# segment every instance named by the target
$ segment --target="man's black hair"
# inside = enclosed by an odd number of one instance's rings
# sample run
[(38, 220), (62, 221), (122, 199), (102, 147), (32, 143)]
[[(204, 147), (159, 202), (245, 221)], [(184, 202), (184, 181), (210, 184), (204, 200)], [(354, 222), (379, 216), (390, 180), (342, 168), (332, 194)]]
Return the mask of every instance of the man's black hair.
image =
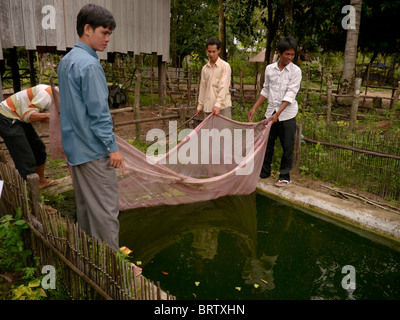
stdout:
[(104, 8), (103, 7), (91, 4), (88, 4), (82, 7), (77, 17), (77, 33), (80, 38), (83, 34), (85, 25), (88, 24), (95, 30), (96, 28), (101, 26), (105, 28), (109, 28), (113, 31), (116, 27), (116, 23), (114, 18), (111, 12)]
[(207, 40), (206, 45), (206, 47), (207, 49), (209, 45), (217, 45), (217, 49), (219, 50), (221, 48), (222, 44), (220, 40), (216, 38), (211, 38)]
[(291, 49), (297, 50), (297, 41), (291, 36), (290, 36), (280, 40), (277, 46), (278, 51), (282, 54), (284, 53), (284, 51)]

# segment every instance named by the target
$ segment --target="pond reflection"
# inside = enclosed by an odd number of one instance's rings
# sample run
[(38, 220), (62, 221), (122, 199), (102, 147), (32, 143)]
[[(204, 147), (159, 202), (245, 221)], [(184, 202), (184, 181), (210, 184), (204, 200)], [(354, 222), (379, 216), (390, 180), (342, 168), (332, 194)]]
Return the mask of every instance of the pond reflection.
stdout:
[[(131, 258), (133, 262), (141, 261), (144, 275), (153, 281), (160, 281), (161, 286), (179, 299), (400, 299), (400, 254), (397, 252), (322, 220), (254, 193), (246, 196), (232, 196), (209, 201), (176, 206), (168, 206), (138, 209), (122, 212), (120, 216), (120, 244), (128, 247), (133, 251)], [(342, 268), (347, 265), (353, 265), (357, 273), (357, 290), (351, 292), (343, 289), (342, 284), (343, 277)]]

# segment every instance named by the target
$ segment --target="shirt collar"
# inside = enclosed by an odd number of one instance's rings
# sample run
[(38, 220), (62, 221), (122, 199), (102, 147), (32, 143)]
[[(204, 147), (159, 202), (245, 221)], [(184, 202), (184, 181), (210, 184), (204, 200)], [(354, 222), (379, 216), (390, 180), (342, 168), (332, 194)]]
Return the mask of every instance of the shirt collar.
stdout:
[[(218, 58), (214, 65), (218, 67), (218, 65), (221, 59), (218, 57)], [(210, 61), (208, 61), (207, 64), (208, 67), (212, 67), (210, 63)]]
[(275, 61), (275, 68), (281, 72), (283, 72), (286, 68), (287, 71), (290, 71), (290, 68), (292, 64), (292, 62), (291, 62), (282, 69), (282, 71), (280, 69), (278, 65), (279, 61), (279, 59), (276, 63)]
[(87, 44), (81, 41), (79, 41), (75, 44), (75, 48), (76, 47), (80, 48), (84, 50), (94, 57), (94, 58), (98, 59), (98, 55), (97, 55), (96, 51)]

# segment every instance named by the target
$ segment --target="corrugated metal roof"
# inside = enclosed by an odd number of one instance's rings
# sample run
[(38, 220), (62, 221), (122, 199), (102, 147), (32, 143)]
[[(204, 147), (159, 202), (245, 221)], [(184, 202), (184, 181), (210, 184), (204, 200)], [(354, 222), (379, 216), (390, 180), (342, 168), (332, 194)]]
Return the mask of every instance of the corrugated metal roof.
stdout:
[[(35, 0), (0, 0), (0, 59), (3, 59), (3, 49), (22, 46), (29, 50), (35, 50), (39, 47), (55, 47), (60, 51), (65, 51), (69, 48), (73, 48), (78, 38), (76, 30), (76, 18), (79, 11), (85, 4), (90, 3), (105, 7), (114, 15), (117, 25), (110, 42), (105, 52), (99, 53), (100, 59), (105, 59), (108, 52), (117, 52), (122, 53), (133, 52), (137, 54), (144, 53), (161, 55), (163, 61), (169, 61), (170, 23), (170, 0)], [(56, 24), (54, 29), (46, 29), (42, 27), (42, 22), (50, 22), (46, 19), (51, 11), (44, 9), (48, 5), (55, 9), (56, 17)]]

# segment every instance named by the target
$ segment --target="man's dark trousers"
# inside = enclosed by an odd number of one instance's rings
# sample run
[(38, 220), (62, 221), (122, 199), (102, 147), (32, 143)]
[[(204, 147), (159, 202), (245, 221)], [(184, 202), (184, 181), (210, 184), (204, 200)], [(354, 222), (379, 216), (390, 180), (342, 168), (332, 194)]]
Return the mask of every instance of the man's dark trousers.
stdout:
[(0, 114), (0, 135), (3, 139), (14, 162), (16, 168), (25, 180), (28, 175), (36, 172), (36, 167), (42, 165), (46, 162), (46, 146), (38, 135), (33, 127), (31, 123), (26, 123), (16, 120), (11, 119)]
[(283, 154), (281, 159), (279, 179), (284, 180), (290, 181), (290, 172), (292, 168), (293, 162), (294, 149), (296, 129), (296, 117), (288, 120), (275, 122), (271, 127), (262, 169), (261, 172), (260, 177), (263, 178), (269, 177), (271, 173), (271, 166), (274, 152), (275, 142), (278, 137), (279, 137), (283, 150)]

